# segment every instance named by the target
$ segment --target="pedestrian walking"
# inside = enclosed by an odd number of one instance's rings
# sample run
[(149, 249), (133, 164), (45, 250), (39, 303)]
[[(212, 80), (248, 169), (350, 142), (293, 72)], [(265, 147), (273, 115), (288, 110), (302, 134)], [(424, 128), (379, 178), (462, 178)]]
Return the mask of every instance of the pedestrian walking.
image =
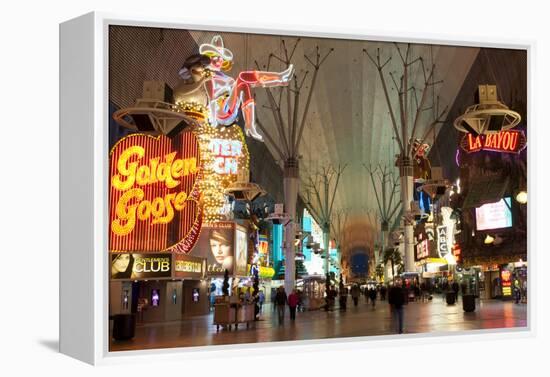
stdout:
[(375, 308), (376, 299), (377, 295), (377, 292), (375, 288), (374, 287), (369, 290), (369, 298), (371, 302), (373, 308)]
[(455, 301), (458, 301), (459, 289), (459, 285), (457, 281), (455, 279), (452, 284), (452, 289), (455, 295)]
[(277, 291), (277, 293), (275, 298), (276, 308), (277, 306), (278, 320), (280, 325), (284, 323), (285, 308), (288, 302), (287, 296), (283, 286), (280, 286)]
[(296, 293), (298, 297), (298, 302), (297, 311), (300, 312), (304, 312), (305, 310), (305, 305), (303, 291), (298, 289)]
[(403, 310), (404, 310), (403, 306), (405, 301), (405, 291), (402, 287), (400, 278), (396, 278), (393, 286), (389, 289), (388, 296), (388, 303), (390, 304), (394, 319), (396, 323), (396, 329), (399, 334), (403, 334), (403, 319), (404, 315)]
[(259, 312), (262, 313), (263, 304), (265, 300), (265, 296), (263, 291), (261, 289), (258, 295)]
[(358, 284), (355, 284), (351, 289), (351, 295), (353, 300), (354, 306), (357, 306), (358, 304), (359, 297), (361, 293), (360, 288)]
[(332, 310), (334, 309), (337, 295), (338, 295), (336, 290), (334, 286), (332, 286), (330, 292), (330, 302), (329, 300), (330, 305), (330, 309)]
[(296, 317), (296, 309), (298, 305), (299, 299), (298, 295), (297, 294), (296, 289), (293, 289), (291, 293), (288, 297), (288, 303), (290, 314), (290, 320), (294, 321)]
[(341, 284), (339, 290), (339, 306), (341, 311), (346, 311), (347, 307), (347, 288), (344, 287), (343, 284)]
[(514, 291), (515, 303), (518, 305), (521, 299), (521, 289), (519, 280), (516, 278), (514, 281)]

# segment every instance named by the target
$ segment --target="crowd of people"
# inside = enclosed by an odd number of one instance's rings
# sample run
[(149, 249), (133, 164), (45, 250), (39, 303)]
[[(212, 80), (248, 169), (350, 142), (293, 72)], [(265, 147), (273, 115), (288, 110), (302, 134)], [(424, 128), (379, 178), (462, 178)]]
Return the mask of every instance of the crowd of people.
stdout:
[[(427, 281), (419, 283), (415, 280), (396, 278), (388, 284), (368, 284), (363, 286), (356, 284), (347, 287), (342, 284), (337, 289), (335, 285), (328, 286), (325, 295), (325, 301), (324, 310), (328, 312), (337, 310), (346, 312), (348, 296), (350, 296), (354, 307), (359, 307), (362, 297), (372, 310), (376, 310), (377, 300), (388, 302), (395, 326), (395, 331), (399, 334), (403, 333), (404, 308), (407, 303), (417, 301), (431, 301), (434, 293), (439, 292), (446, 294), (453, 293), (457, 301), (460, 293), (464, 295), (469, 293), (469, 289), (465, 281), (460, 284), (455, 280), (444, 283), (439, 287)], [(279, 286), (271, 295), (271, 300), (273, 307), (273, 311), (277, 313), (274, 317), (279, 325), (283, 325), (288, 307), (288, 316), (291, 322), (295, 322), (297, 312), (306, 311), (307, 301), (302, 290), (294, 289), (288, 294), (283, 286)], [(516, 304), (521, 298), (521, 288), (518, 281), (514, 281), (513, 285)], [(265, 299), (264, 292), (260, 290), (258, 301), (259, 309), (261, 314)]]
[[(341, 286), (337, 291), (336, 286), (330, 286), (326, 295), (326, 304), (324, 308), (327, 311), (332, 311), (337, 309), (341, 311), (346, 311), (348, 295), (351, 296), (354, 307), (359, 305), (362, 296), (368, 305), (375, 309), (377, 299), (384, 301), (388, 300), (395, 319), (397, 333), (403, 333), (403, 306), (408, 300), (407, 294), (410, 290), (405, 285), (401, 279), (396, 279), (389, 287), (383, 284), (366, 286), (362, 288), (359, 284), (355, 284), (349, 288)], [(283, 326), (288, 306), (289, 317), (291, 322), (295, 322), (297, 311), (304, 311), (303, 292), (294, 288), (289, 295), (281, 285), (272, 296), (273, 311), (277, 313), (276, 318), (279, 325)], [(336, 302), (338, 298), (339, 305), (336, 309)]]

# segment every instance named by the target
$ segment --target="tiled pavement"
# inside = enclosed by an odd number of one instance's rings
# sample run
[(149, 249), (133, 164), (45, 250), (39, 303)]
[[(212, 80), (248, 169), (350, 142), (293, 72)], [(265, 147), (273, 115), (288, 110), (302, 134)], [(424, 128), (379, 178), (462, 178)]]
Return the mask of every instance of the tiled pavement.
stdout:
[[(349, 299), (347, 312), (335, 311), (330, 312), (318, 311), (298, 313), (294, 324), (289, 319), (288, 309), (283, 325), (279, 324), (270, 304), (264, 305), (262, 319), (254, 323), (248, 329), (242, 323), (237, 330), (230, 331), (222, 329), (217, 333), (212, 314), (179, 321), (142, 325), (137, 325), (135, 338), (129, 341), (111, 341), (111, 351), (162, 348), (283, 341), (319, 339), (341, 337), (368, 336), (395, 334), (395, 327), (387, 302), (378, 300), (374, 309), (362, 299), (355, 308)], [(405, 306), (404, 333), (423, 333), (457, 331), (480, 329), (527, 327), (527, 305), (495, 300), (476, 300), (476, 310), (472, 313), (465, 313), (462, 309), (462, 301), (455, 305), (448, 305), (438, 295), (430, 302), (412, 302)]]

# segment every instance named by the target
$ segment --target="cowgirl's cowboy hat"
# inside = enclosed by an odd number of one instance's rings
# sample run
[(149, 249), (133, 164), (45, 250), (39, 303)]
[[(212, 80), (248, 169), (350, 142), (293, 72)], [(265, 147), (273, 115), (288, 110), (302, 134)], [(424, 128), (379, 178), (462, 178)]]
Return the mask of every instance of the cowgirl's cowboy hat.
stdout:
[(231, 62), (233, 59), (233, 53), (228, 49), (224, 47), (223, 38), (219, 35), (217, 35), (212, 38), (211, 43), (206, 43), (201, 45), (199, 49), (200, 54), (211, 56), (220, 56), (224, 61)]

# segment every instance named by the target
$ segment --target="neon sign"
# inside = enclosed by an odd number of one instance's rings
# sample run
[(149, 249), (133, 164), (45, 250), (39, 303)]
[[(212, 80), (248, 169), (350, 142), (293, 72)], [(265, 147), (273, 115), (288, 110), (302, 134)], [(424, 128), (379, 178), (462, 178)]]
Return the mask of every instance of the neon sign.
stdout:
[(201, 221), (200, 217), (199, 192), (195, 184), (200, 168), (200, 159), (199, 146), (196, 138), (192, 132), (185, 132), (171, 139), (164, 136), (156, 137), (145, 135), (131, 135), (118, 142), (111, 151), (110, 175), (110, 251), (162, 251), (178, 245), (175, 251), (188, 252), (194, 244), (200, 230)]
[(212, 165), (215, 173), (224, 175), (227, 174), (232, 174), (236, 175), (238, 173), (239, 163), (239, 157), (241, 157), (243, 153), (243, 145), (241, 141), (238, 140), (210, 139), (210, 149), (214, 160)]
[(448, 246), (448, 242), (447, 237), (448, 229), (446, 225), (442, 226), (438, 226), (437, 228), (438, 238), (438, 251), (441, 258), (445, 257), (448, 253), (449, 251)]
[(429, 254), (429, 250), (428, 241), (429, 240), (425, 239), (419, 242), (416, 247), (417, 247), (417, 259), (419, 260), (425, 258), (427, 258)]
[(256, 131), (255, 118), (255, 103), (251, 89), (255, 87), (270, 87), (287, 85), (292, 78), (294, 71), (292, 64), (283, 72), (246, 71), (240, 72), (235, 79), (222, 72), (231, 70), (233, 59), (233, 53), (225, 47), (221, 36), (217, 35), (212, 38), (211, 43), (202, 44), (199, 48), (199, 53), (211, 59), (208, 68), (211, 73), (211, 78), (205, 83), (209, 99), (210, 115), (209, 123), (216, 128), (218, 124), (225, 125), (230, 125), (235, 122), (240, 107), (244, 119), (246, 134), (262, 141), (262, 136)]
[(513, 130), (506, 130), (491, 134), (484, 134), (476, 136), (470, 133), (465, 134), (460, 143), (462, 149), (469, 153), (485, 150), (507, 153), (520, 153), (526, 146), (526, 137), (523, 131)]
[(112, 253), (111, 256), (111, 279), (134, 279), (157, 278), (170, 278), (172, 265), (171, 254), (162, 253), (150, 254), (116, 253)]
[(454, 244), (452, 247), (452, 254), (457, 262), (461, 262), (462, 260), (462, 251), (459, 245), (458, 244)]
[(512, 288), (511, 273), (509, 270), (505, 269), (501, 269), (500, 273), (501, 277), (502, 293), (503, 296), (511, 296), (512, 294)]

